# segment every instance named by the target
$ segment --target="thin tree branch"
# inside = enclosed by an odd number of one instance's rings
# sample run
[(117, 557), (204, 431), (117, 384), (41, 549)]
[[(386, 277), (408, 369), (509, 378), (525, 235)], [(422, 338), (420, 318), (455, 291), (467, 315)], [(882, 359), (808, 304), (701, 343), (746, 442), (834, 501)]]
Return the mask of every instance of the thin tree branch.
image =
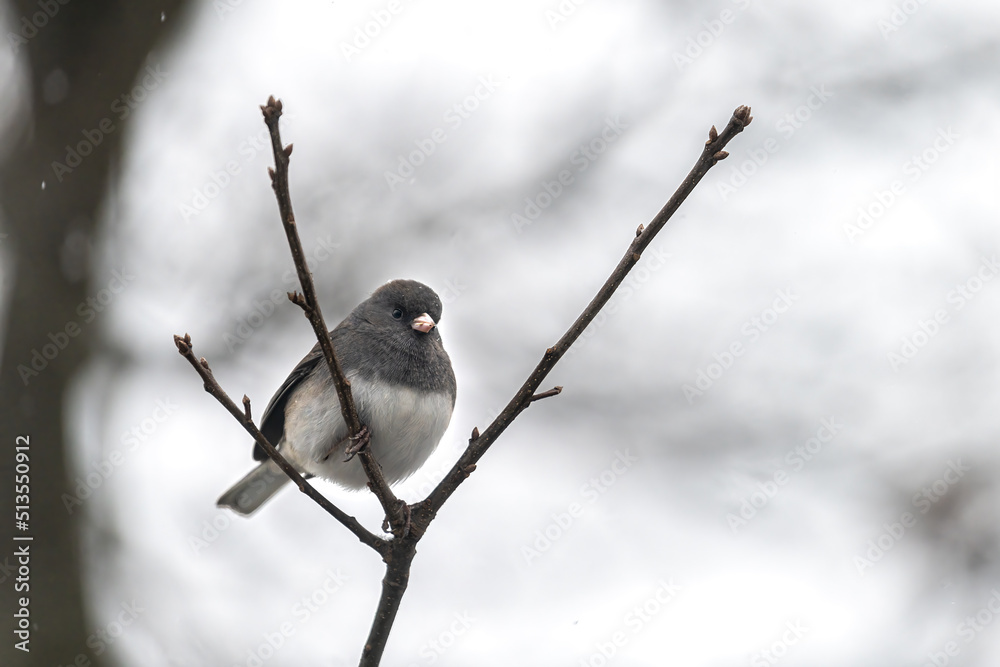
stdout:
[(713, 125), (700, 157), (684, 180), (662, 209), (645, 228), (640, 225), (633, 240), (622, 258), (607, 280), (581, 314), (554, 346), (547, 349), (538, 365), (508, 404), (481, 435), (474, 433), (466, 450), (446, 476), (425, 500), (413, 505), (411, 530), (420, 536), (444, 503), (467, 477), (481, 457), (520, 413), (532, 402), (535, 392), (547, 375), (602, 309), (640, 258), (642, 252), (667, 222), (712, 166), (729, 156), (723, 148), (753, 120), (748, 106), (740, 106), (735, 110), (731, 119), (720, 135)]
[(561, 386), (557, 386), (552, 389), (541, 393), (535, 394), (531, 396), (528, 402), (530, 403), (561, 394), (563, 387)]
[(408, 585), (410, 567), (416, 552), (417, 540), (408, 536), (401, 539), (392, 540), (392, 553), (386, 561), (386, 571), (382, 584), (382, 590), (370, 632), (363, 649), (359, 667), (379, 667), (384, 650), (401, 602)]
[[(359, 437), (362, 427), (350, 389), (350, 383), (346, 378), (335, 353), (327, 326), (324, 321), (315, 289), (298, 233), (291, 202), (289, 187), (288, 168), (293, 145), (282, 146), (280, 135), (279, 122), (282, 111), (282, 102), (270, 96), (266, 105), (260, 106), (270, 135), (276, 168), (268, 170), (277, 201), (282, 221), (302, 289), (302, 294), (289, 293), (289, 299), (301, 307), (312, 325), (334, 381), (343, 417), (352, 438)], [(405, 533), (409, 526), (409, 511), (405, 504), (396, 497), (385, 480), (380, 467), (369, 447), (365, 446), (358, 452), (358, 456), (369, 480), (369, 486), (381, 504), (393, 534), (398, 537)]]
[(372, 548), (386, 559), (390, 551), (390, 543), (367, 530), (353, 517), (344, 512), (334, 505), (305, 480), (299, 473), (276, 449), (265, 437), (251, 420), (250, 399), (244, 395), (242, 411), (232, 400), (216, 381), (207, 361), (203, 358), (199, 360), (195, 357), (190, 336), (186, 333), (183, 337), (175, 335), (174, 340), (179, 352), (195, 369), (203, 380), (205, 390), (220, 402), (226, 408), (298, 487), (300, 491), (312, 499), (348, 529), (363, 543)]
[(405, 537), (392, 541), (380, 602), (360, 663), (360, 667), (378, 667), (394, 619), (407, 583), (410, 564), (415, 553), (415, 547), (443, 504), (466, 478), (475, 470), (478, 461), (515, 418), (534, 401), (556, 395), (561, 391), (561, 387), (541, 393), (535, 393), (546, 376), (602, 309), (640, 258), (643, 251), (711, 167), (729, 155), (721, 149), (753, 120), (748, 106), (737, 107), (721, 136), (713, 125), (701, 156), (677, 190), (647, 227), (640, 225), (633, 240), (622, 259), (597, 294), (558, 342), (546, 351), (541, 361), (507, 406), (482, 434), (474, 427), (468, 448), (446, 476), (425, 500), (411, 506), (411, 529)]

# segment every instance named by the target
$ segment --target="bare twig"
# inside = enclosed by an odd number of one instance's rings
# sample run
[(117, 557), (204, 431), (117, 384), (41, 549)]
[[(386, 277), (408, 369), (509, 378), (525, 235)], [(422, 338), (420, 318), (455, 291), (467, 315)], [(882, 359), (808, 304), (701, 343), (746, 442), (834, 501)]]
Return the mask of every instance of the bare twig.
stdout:
[[(700, 157), (680, 186), (648, 226), (640, 225), (632, 242), (621, 260), (601, 289), (555, 346), (547, 349), (541, 361), (507, 406), (482, 434), (474, 427), (467, 449), (446, 476), (425, 500), (412, 505), (411, 530), (407, 537), (393, 541), (378, 611), (360, 662), (360, 667), (378, 667), (384, 646), (406, 585), (409, 564), (415, 552), (415, 545), (421, 538), (443, 504), (475, 469), (478, 461), (515, 418), (534, 401), (559, 393), (560, 387), (537, 395), (536, 390), (551, 370), (605, 305), (640, 258), (641, 254), (711, 167), (728, 155), (721, 149), (753, 120), (748, 106), (738, 107), (721, 135), (713, 127)], [(405, 565), (397, 560), (401, 558), (405, 560)]]
[(362, 526), (354, 517), (347, 514), (334, 505), (305, 480), (298, 472), (276, 449), (264, 436), (251, 420), (250, 399), (244, 395), (243, 400), (243, 411), (237, 406), (216, 381), (207, 361), (203, 358), (199, 360), (195, 357), (190, 336), (186, 333), (183, 337), (175, 335), (174, 340), (179, 352), (195, 369), (203, 380), (205, 390), (220, 402), (226, 408), (298, 487), (300, 491), (315, 501), (363, 542), (385, 557), (389, 552), (389, 542), (375, 535)]
[(561, 394), (563, 387), (561, 386), (557, 386), (552, 389), (541, 393), (535, 394), (531, 396), (528, 402), (530, 403)]
[[(289, 293), (289, 299), (301, 307), (312, 325), (334, 381), (343, 417), (352, 438), (358, 436), (362, 427), (350, 389), (350, 383), (346, 378), (334, 351), (328, 328), (325, 324), (297, 229), (290, 197), (288, 173), (289, 158), (292, 152), (292, 143), (283, 148), (280, 137), (279, 122), (282, 111), (282, 103), (270, 95), (266, 105), (260, 106), (269, 131), (276, 167), (268, 170), (279, 207), (279, 211), (302, 289), (302, 294)], [(357, 453), (369, 480), (369, 487), (380, 501), (393, 533), (398, 537), (406, 531), (409, 523), (405, 504), (396, 497), (385, 480), (379, 465), (369, 448), (365, 448)]]
[(420, 536), (443, 504), (467, 477), (466, 470), (477, 463), (497, 438), (531, 402), (539, 385), (608, 301), (640, 258), (641, 254), (711, 167), (729, 155), (723, 148), (753, 120), (748, 106), (739, 106), (721, 134), (712, 127), (700, 157), (682, 183), (660, 211), (647, 226), (637, 228), (635, 237), (616, 267), (596, 295), (555, 346), (548, 348), (535, 369), (504, 409), (481, 435), (470, 439), (469, 446), (446, 476), (425, 500), (413, 506), (413, 532)]

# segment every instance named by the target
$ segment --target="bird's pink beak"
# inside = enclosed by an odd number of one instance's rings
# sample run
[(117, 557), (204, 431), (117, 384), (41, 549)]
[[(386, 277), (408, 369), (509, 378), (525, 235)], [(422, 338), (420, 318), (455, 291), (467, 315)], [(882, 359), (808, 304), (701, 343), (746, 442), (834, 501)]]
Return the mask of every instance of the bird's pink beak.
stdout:
[(424, 313), (414, 319), (411, 324), (412, 328), (423, 333), (429, 333), (436, 325), (433, 319), (426, 313)]

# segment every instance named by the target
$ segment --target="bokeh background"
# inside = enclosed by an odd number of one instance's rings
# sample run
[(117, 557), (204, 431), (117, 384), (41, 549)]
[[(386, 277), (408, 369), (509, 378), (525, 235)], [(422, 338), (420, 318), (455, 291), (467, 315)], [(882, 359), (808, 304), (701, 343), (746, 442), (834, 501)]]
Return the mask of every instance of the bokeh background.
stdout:
[[(288, 489), (249, 522), (215, 508), (215, 498), (251, 467), (249, 438), (211, 397), (175, 349), (170, 336), (187, 332), (231, 396), (250, 395), (258, 413), (313, 340), (309, 325), (282, 294), (297, 287), (266, 172), (271, 159), (259, 107), (271, 93), (284, 100), (283, 138), (294, 143), (290, 186), (304, 244), (331, 326), (384, 281), (407, 276), (434, 286), (446, 303), (441, 329), (460, 383), (453, 424), (428, 465), (397, 490), (407, 500), (420, 500), (457, 458), (473, 426), (483, 429), (601, 285), (640, 225), (653, 217), (691, 167), (712, 125), (723, 127), (738, 104), (752, 105), (754, 120), (661, 233), (612, 302), (548, 379), (566, 390), (523, 413), (440, 514), (421, 546), (383, 664), (409, 665), (995, 665), (1000, 658), (998, 431), (1000, 282), (996, 144), (1000, 138), (1000, 6), (987, 2), (595, 1), (510, 2), (177, 0), (159, 3), (8, 2), (4, 5), (2, 188), (4, 490), (11, 484), (14, 434), (33, 436), (34, 653), (25, 656), (3, 641), (4, 664), (219, 665), (355, 665), (377, 601), (383, 564), (306, 498)], [(332, 500), (374, 528), (381, 521), (374, 497), (319, 484)], [(10, 574), (4, 571), (4, 616), (13, 608)]]

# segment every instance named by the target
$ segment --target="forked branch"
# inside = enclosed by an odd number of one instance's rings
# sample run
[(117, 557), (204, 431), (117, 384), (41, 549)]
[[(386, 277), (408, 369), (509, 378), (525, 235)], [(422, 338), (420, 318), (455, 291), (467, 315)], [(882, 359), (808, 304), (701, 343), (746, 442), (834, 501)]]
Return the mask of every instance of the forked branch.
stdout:
[[(552, 369), (600, 312), (641, 257), (642, 253), (712, 166), (729, 156), (724, 147), (753, 120), (748, 106), (739, 106), (721, 134), (712, 126), (703, 150), (691, 171), (665, 205), (647, 226), (640, 225), (621, 260), (595, 296), (556, 344), (546, 350), (537, 366), (504, 409), (482, 433), (474, 428), (467, 448), (445, 477), (425, 500), (409, 506), (396, 498), (386, 483), (377, 462), (366, 448), (358, 453), (369, 479), (369, 485), (381, 503), (394, 536), (390, 541), (374, 535), (315, 491), (264, 437), (252, 422), (249, 401), (245, 396), (243, 411), (230, 400), (216, 383), (206, 361), (194, 358), (189, 337), (174, 337), (177, 347), (204, 379), (206, 389), (222, 403), (298, 486), (366, 544), (380, 553), (387, 566), (381, 596), (369, 635), (362, 652), (360, 667), (378, 667), (408, 582), (410, 567), (419, 541), (442, 506), (475, 469), (479, 460), (519, 414), (534, 402), (560, 394), (562, 386), (538, 394), (538, 388)], [(292, 146), (282, 147), (278, 126), (282, 105), (272, 97), (261, 107), (270, 133), (276, 168), (269, 169), (282, 220), (302, 287), (302, 294), (290, 293), (289, 298), (301, 307), (312, 324), (336, 385), (342, 413), (352, 436), (357, 436), (362, 426), (350, 392), (350, 386), (338, 362), (319, 305), (296, 227), (288, 186), (288, 167)]]

